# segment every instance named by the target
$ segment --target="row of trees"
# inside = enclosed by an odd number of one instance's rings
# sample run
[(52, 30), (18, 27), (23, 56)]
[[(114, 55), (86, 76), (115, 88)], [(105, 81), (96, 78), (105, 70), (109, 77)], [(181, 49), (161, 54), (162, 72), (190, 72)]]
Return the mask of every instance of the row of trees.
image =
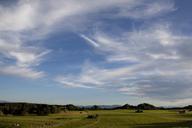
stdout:
[(55, 113), (59, 113), (61, 111), (78, 111), (85, 110), (85, 108), (76, 106), (72, 104), (64, 105), (53, 105), (41, 104), (25, 103), (0, 103), (0, 115), (5, 115), (9, 114), (14, 115), (23, 115), (32, 114), (39, 115), (41, 116)]
[(114, 108), (115, 109), (129, 109), (142, 110), (164, 110), (168, 108), (161, 107), (157, 107), (151, 104), (145, 103), (141, 103), (143, 104), (139, 104), (135, 106), (133, 105), (126, 104), (122, 106)]
[[(126, 104), (122, 106), (110, 108), (103, 108), (105, 107), (95, 105), (87, 107), (82, 107), (76, 106), (72, 104), (64, 105), (52, 105), (42, 104), (24, 103), (0, 103), (0, 115), (5, 115), (9, 114), (16, 115), (23, 115), (32, 114), (39, 115), (41, 116), (50, 114), (54, 113), (58, 113), (61, 111), (70, 111), (70, 110), (74, 111), (91, 110), (96, 110), (109, 109), (107, 110), (116, 109), (127, 109), (144, 110), (151, 110), (162, 109), (166, 109), (162, 107), (157, 107), (153, 105), (146, 103), (140, 104), (136, 106), (131, 105), (127, 104)], [(192, 109), (192, 106), (186, 106), (185, 109)], [(170, 108), (173, 109), (175, 108)]]
[(34, 114), (39, 115), (48, 115), (50, 113), (56, 113), (60, 112), (61, 107), (56, 105), (51, 105), (41, 104), (37, 104), (21, 103), (1, 103), (0, 105), (0, 109), (1, 113), (5, 114), (20, 115)]

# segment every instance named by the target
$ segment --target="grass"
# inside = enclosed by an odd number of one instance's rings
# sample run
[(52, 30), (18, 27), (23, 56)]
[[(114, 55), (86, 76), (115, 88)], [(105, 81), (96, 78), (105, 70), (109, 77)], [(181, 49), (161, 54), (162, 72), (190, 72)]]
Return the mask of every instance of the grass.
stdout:
[[(18, 128), (14, 125), (16, 124), (20, 124), (21, 125), (17, 127), (19, 128), (192, 128), (192, 113), (180, 114), (179, 115), (176, 111), (160, 110), (152, 110), (144, 111), (144, 113), (136, 113), (132, 110), (100, 110), (96, 111), (91, 111), (81, 112), (77, 111), (69, 112), (63, 112), (58, 114), (54, 114), (47, 116), (0, 116), (0, 128)], [(86, 118), (88, 114), (97, 114), (100, 116), (96, 119), (88, 119)]]

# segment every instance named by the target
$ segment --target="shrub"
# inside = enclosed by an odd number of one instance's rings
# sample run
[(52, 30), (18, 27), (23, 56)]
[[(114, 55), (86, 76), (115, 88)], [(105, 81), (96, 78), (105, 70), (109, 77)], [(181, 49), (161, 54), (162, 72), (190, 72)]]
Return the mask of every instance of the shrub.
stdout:
[(144, 104), (140, 104), (136, 107), (139, 109), (148, 110), (153, 110), (157, 109), (155, 106), (147, 103), (142, 103)]
[(97, 119), (98, 118), (98, 114), (94, 115), (89, 115), (88, 114), (87, 119)]
[(1, 110), (0, 112), (0, 116), (3, 116), (4, 114)]
[(139, 110), (139, 109), (134, 112), (136, 113), (143, 113), (143, 110)]
[(181, 114), (185, 114), (186, 112), (186, 110), (181, 110), (177, 113)]

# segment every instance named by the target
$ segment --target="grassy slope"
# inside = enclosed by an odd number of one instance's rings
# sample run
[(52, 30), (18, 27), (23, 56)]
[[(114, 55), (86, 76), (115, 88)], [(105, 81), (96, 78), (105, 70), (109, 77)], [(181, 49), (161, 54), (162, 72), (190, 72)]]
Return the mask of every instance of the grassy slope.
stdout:
[(166, 111), (160, 110), (148, 111), (144, 111), (144, 113), (134, 113), (134, 111), (126, 110), (104, 110), (100, 111), (89, 111), (88, 113), (91, 114), (99, 114), (99, 118), (97, 119), (86, 119), (87, 114), (87, 112), (79, 113), (81, 112), (71, 112), (56, 114), (48, 116), (4, 116), (0, 117), (0, 128), (13, 128), (13, 124), (17, 123), (21, 124), (21, 128), (76, 128), (171, 128), (169, 127), (186, 128), (192, 126), (192, 113), (183, 114), (179, 114), (174, 111)]

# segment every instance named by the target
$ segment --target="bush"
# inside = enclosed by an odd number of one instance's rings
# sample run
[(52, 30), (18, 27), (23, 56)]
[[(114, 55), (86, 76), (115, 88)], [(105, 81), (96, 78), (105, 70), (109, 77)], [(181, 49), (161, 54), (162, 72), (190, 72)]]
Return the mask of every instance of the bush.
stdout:
[(136, 110), (135, 113), (143, 113), (143, 110)]
[(18, 115), (25, 116), (29, 114), (28, 112), (23, 110), (24, 111), (20, 111), (22, 112)]
[(3, 116), (4, 114), (1, 110), (0, 112), (0, 116)]
[(181, 110), (177, 113), (181, 114), (185, 114), (186, 112), (186, 110)]
[(87, 119), (97, 119), (98, 118), (98, 114), (94, 115), (89, 115), (88, 114)]
[(137, 107), (137, 109), (148, 110), (153, 110), (157, 109), (155, 106), (147, 103), (142, 103), (144, 104), (139, 104)]

